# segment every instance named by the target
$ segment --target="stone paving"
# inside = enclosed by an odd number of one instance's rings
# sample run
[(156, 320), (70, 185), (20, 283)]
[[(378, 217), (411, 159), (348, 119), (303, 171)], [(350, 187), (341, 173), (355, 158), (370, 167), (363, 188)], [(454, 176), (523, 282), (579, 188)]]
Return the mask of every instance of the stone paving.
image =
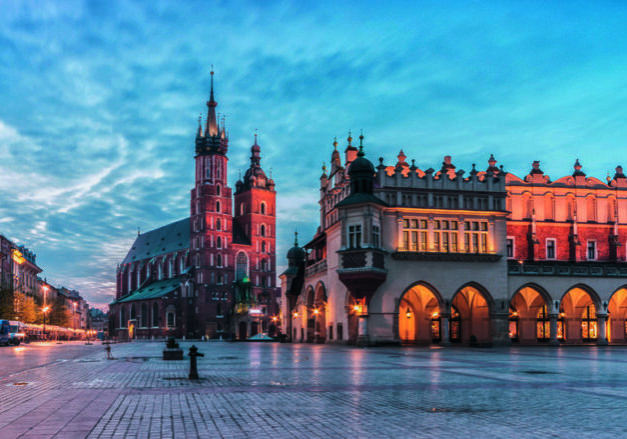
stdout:
[[(627, 437), (624, 408), (627, 403), (627, 347), (548, 347), (497, 349), (396, 347), (360, 349), (355, 347), (301, 344), (195, 343), (206, 356), (198, 359), (200, 381), (187, 381), (189, 362), (161, 360), (162, 343), (140, 342), (112, 345), (114, 360), (105, 360), (102, 345), (90, 346), (74, 358), (55, 361), (0, 376), (0, 438), (214, 438), (278, 438), (535, 437)], [(0, 350), (0, 365), (11, 359)], [(186, 352), (191, 343), (180, 343)]]

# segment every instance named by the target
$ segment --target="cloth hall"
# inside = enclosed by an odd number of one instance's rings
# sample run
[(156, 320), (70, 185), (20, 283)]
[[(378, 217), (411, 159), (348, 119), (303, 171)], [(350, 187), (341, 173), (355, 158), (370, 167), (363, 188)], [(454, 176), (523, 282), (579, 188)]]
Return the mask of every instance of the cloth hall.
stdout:
[(195, 183), (190, 195), (190, 216), (151, 231), (139, 234), (128, 253), (117, 269), (116, 300), (110, 304), (112, 333), (122, 339), (161, 337), (171, 335), (178, 337), (244, 339), (261, 332), (271, 335), (278, 333), (278, 314), (276, 278), (275, 237), (276, 194), (274, 181), (266, 175), (261, 166), (261, 151), (256, 135), (251, 149), (250, 164), (243, 177), (236, 182), (234, 194), (227, 181), (229, 139), (223, 121), (218, 120), (211, 71), (211, 87), (205, 128), (200, 119), (195, 139)]
[(626, 343), (627, 327), (627, 179), (621, 167), (604, 181), (586, 175), (578, 159), (569, 175), (552, 180), (534, 160), (528, 175), (520, 177), (505, 171), (491, 155), (483, 167), (473, 164), (469, 173), (459, 169), (447, 155), (438, 170), (409, 161), (402, 149), (392, 164), (379, 157), (376, 167), (365, 155), (362, 134), (356, 147), (350, 134), (342, 155), (335, 141), (328, 170), (325, 165), (320, 180), (320, 224), (315, 235), (300, 248), (297, 240), (288, 254), (288, 268), (281, 275), (286, 333), (295, 342), (377, 345), (389, 343), (492, 346), (518, 344), (539, 344)]

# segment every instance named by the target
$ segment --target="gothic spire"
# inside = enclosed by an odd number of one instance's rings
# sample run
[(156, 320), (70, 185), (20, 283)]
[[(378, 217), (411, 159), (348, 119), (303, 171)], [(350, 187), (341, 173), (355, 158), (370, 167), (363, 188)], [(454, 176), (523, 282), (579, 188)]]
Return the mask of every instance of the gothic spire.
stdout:
[(210, 98), (207, 103), (208, 111), (207, 121), (205, 133), (207, 137), (212, 136), (218, 136), (218, 131), (216, 113), (217, 102), (214, 100), (213, 77), (214, 73), (212, 64), (211, 77)]

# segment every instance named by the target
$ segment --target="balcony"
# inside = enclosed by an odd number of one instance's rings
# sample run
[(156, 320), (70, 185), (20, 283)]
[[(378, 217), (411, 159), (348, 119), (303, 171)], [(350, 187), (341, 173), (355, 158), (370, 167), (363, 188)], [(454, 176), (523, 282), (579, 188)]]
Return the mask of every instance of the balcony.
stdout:
[(627, 277), (627, 265), (623, 262), (601, 262), (587, 261), (583, 262), (563, 261), (522, 261), (510, 260), (508, 263), (508, 275), (554, 276), (565, 276), (606, 277)]
[(340, 267), (337, 272), (340, 279), (356, 299), (370, 299), (378, 287), (386, 280), (387, 274), (385, 267), (385, 256), (386, 252), (382, 250), (366, 248), (367, 249), (352, 249), (339, 251), (340, 257)]
[(327, 260), (323, 259), (307, 267), (305, 272), (305, 276), (308, 277), (312, 276), (317, 273), (326, 273), (327, 269)]

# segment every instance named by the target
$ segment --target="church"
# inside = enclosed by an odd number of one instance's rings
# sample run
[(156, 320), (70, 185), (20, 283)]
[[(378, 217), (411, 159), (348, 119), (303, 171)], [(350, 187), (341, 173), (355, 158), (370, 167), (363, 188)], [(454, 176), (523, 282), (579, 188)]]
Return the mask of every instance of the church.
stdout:
[(190, 195), (190, 209), (188, 217), (138, 235), (123, 261), (118, 266), (116, 276), (116, 298), (110, 305), (112, 335), (122, 339), (147, 339), (169, 336), (193, 338), (215, 338), (244, 340), (258, 333), (276, 335), (280, 332), (277, 299), (280, 291), (276, 286), (276, 193), (274, 180), (268, 177), (261, 166), (261, 152), (256, 133), (250, 151), (250, 164), (243, 177), (236, 182), (234, 193), (227, 180), (229, 139), (223, 121), (217, 119), (212, 70), (206, 124), (200, 119), (195, 139), (194, 160), (195, 183)]
[(391, 344), (503, 346), (514, 344), (624, 344), (627, 340), (627, 179), (621, 166), (605, 182), (586, 175), (578, 159), (571, 174), (552, 180), (534, 160), (528, 175), (521, 178), (504, 170), (491, 154), (483, 171), (473, 163), (469, 173), (455, 167), (451, 156), (445, 156), (440, 169), (422, 168), (401, 150), (394, 165), (379, 158), (377, 167), (365, 156), (362, 134), (358, 148), (349, 133), (343, 158), (335, 141), (328, 170), (325, 166), (320, 179), (320, 225), (316, 233), (302, 248), (297, 241), (287, 254), (288, 268), (281, 275), (286, 334), (295, 342), (371, 345)]

